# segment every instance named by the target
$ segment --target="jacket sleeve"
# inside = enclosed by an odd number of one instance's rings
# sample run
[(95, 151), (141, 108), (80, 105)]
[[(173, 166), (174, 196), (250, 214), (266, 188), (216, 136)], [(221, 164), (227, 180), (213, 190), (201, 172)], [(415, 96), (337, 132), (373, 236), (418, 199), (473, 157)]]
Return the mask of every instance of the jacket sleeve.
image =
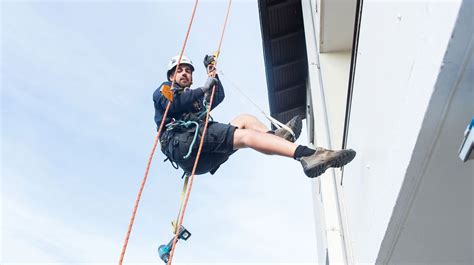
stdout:
[(225, 96), (225, 94), (223, 86), (217, 74), (216, 77), (219, 81), (218, 83), (217, 81), (215, 93), (213, 101), (213, 106), (211, 106), (211, 110), (212, 110), (216, 107), (224, 100)]

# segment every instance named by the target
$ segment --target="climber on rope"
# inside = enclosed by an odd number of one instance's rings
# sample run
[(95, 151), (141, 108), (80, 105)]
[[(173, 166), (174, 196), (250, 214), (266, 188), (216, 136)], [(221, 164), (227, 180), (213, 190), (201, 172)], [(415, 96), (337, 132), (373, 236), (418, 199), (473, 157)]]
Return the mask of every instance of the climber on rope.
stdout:
[[(250, 148), (268, 155), (278, 155), (293, 158), (301, 163), (305, 173), (309, 178), (314, 178), (324, 173), (327, 169), (332, 167), (339, 168), (352, 161), (356, 154), (354, 150), (348, 149), (335, 151), (319, 147), (314, 149), (294, 143), (301, 133), (302, 123), (301, 117), (297, 116), (291, 119), (286, 125), (293, 131), (295, 135), (283, 128), (270, 130), (260, 121), (252, 115), (244, 114), (238, 116), (228, 124), (221, 123), (214, 121), (209, 121), (200, 159), (195, 174), (214, 173), (237, 149)], [(178, 66), (179, 56), (174, 56), (168, 64), (167, 79), (154, 93), (153, 97), (155, 112), (154, 119), (158, 127), (161, 123), (168, 101), (163, 92), (166, 86), (170, 87), (176, 70), (175, 86), (171, 88), (173, 99), (165, 121), (166, 127), (160, 137), (161, 149), (168, 159), (181, 167), (188, 174), (192, 171), (205, 121), (206, 113), (213, 86), (215, 86), (215, 93), (211, 109), (216, 108), (223, 100), (225, 96), (224, 89), (217, 74), (213, 77), (209, 77), (203, 86), (195, 89), (190, 89), (193, 82), (194, 65), (187, 57), (183, 56)], [(208, 74), (215, 74), (215, 56), (207, 55), (203, 60)]]

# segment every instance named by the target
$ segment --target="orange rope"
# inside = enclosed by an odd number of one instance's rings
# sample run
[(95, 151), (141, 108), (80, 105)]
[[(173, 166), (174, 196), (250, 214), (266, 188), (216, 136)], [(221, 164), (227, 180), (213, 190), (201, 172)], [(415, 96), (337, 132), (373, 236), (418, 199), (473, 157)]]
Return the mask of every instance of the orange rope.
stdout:
[[(212, 90), (209, 104), (205, 122), (200, 142), (196, 157), (191, 174), (189, 178), (189, 182), (184, 201), (183, 206), (179, 215), (179, 221), (177, 225), (178, 229), (182, 226), (183, 221), (185, 212), (190, 195), (195, 175), (195, 173), (199, 160), (207, 130), (209, 120), (210, 112), (214, 97), (215, 91), (215, 84)], [(218, 47), (217, 56), (219, 56), (221, 47), (223, 40), (224, 35), (231, 6), (232, 0), (229, 0), (229, 2), (221, 36)], [(171, 265), (174, 254), (175, 249), (178, 239), (178, 233), (176, 233), (174, 237), (173, 243), (170, 254), (169, 260), (167, 264)], [(218, 61), (216, 57), (216, 67)], [(213, 75), (215, 77), (215, 71)]]
[[(222, 44), (225, 31), (227, 23), (228, 18), (230, 11), (232, 0), (229, 0), (228, 8), (227, 11), (223, 27), (221, 34), (221, 37), (219, 43), (217, 53), (219, 57), (220, 53), (220, 52)], [(217, 58), (216, 60), (216, 66), (217, 64)]]
[[(128, 228), (122, 249), (119, 261), (119, 265), (122, 265), (129, 239), (133, 225), (140, 200), (143, 190), (147, 180), (149, 171), (154, 154), (167, 116), (171, 103), (169, 101), (166, 108), (161, 122), (156, 136), (154, 142), (148, 161), (143, 180), (139, 189), (137, 196)], [(183, 45), (180, 54), (178, 61), (178, 67), (185, 49), (192, 25), (199, 0), (196, 0), (193, 9), (191, 18), (188, 27)], [(175, 71), (172, 82), (171, 88), (174, 87), (177, 71)]]

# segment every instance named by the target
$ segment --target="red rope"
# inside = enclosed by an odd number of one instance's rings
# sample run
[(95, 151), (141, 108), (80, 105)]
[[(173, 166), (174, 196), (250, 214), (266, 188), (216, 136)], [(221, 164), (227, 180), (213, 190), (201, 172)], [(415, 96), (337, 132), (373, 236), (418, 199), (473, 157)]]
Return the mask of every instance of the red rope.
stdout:
[[(214, 97), (215, 91), (215, 86), (214, 84), (212, 91), (209, 104), (205, 122), (200, 142), (196, 157), (191, 174), (189, 181), (188, 187), (184, 201), (183, 206), (179, 215), (179, 220), (177, 225), (178, 229), (182, 226), (183, 221), (185, 212), (190, 195), (195, 175), (195, 173), (199, 160), (207, 130), (209, 120), (210, 112)], [(221, 47), (223, 40), (224, 35), (231, 6), (232, 0), (229, 0), (229, 2), (221, 36), (218, 47), (217, 56), (219, 56)], [(176, 233), (173, 242), (168, 263), (166, 264), (171, 265), (178, 238), (178, 233)], [(218, 61), (216, 57), (216, 67)], [(215, 77), (215, 71), (213, 75)]]
[[(168, 102), (161, 122), (156, 136), (154, 142), (148, 161), (143, 179), (138, 192), (137, 196), (128, 228), (124, 242), (121, 252), (119, 261), (119, 265), (123, 265), (122, 264), (127, 247), (129, 239), (132, 229), (138, 207), (143, 190), (147, 180), (149, 171), (154, 154), (167, 116), (171, 103), (172, 102)], [(193, 8), (191, 18), (188, 27), (183, 45), (180, 54), (178, 61), (178, 67), (179, 65), (187, 43), (192, 25), (199, 0), (196, 0)], [(174, 87), (177, 71), (175, 71), (172, 82), (171, 88)]]
[[(229, 0), (229, 2), (225, 19), (223, 27), (221, 34), (221, 37), (218, 45), (218, 49), (217, 53), (219, 56), (221, 48), (225, 31), (226, 29), (227, 22), (230, 11), (232, 0)], [(216, 63), (217, 65), (217, 60)]]

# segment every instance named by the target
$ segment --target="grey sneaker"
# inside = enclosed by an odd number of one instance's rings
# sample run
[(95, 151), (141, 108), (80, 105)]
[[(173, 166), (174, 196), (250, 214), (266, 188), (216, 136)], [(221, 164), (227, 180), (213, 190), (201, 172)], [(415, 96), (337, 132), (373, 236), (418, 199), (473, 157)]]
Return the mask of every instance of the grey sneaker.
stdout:
[(293, 118), (285, 124), (292, 129), (295, 134), (295, 137), (288, 131), (286, 129), (282, 128), (275, 130), (275, 135), (280, 137), (286, 140), (291, 142), (295, 142), (297, 140), (301, 133), (302, 127), (302, 118), (298, 115), (294, 117)]
[(346, 149), (335, 151), (322, 148), (317, 148), (315, 153), (311, 156), (301, 157), (300, 161), (303, 167), (305, 173), (308, 177), (313, 178), (317, 177), (325, 172), (328, 168), (332, 167), (337, 168), (341, 167), (347, 164), (353, 160), (356, 154), (354, 150), (350, 149)]

